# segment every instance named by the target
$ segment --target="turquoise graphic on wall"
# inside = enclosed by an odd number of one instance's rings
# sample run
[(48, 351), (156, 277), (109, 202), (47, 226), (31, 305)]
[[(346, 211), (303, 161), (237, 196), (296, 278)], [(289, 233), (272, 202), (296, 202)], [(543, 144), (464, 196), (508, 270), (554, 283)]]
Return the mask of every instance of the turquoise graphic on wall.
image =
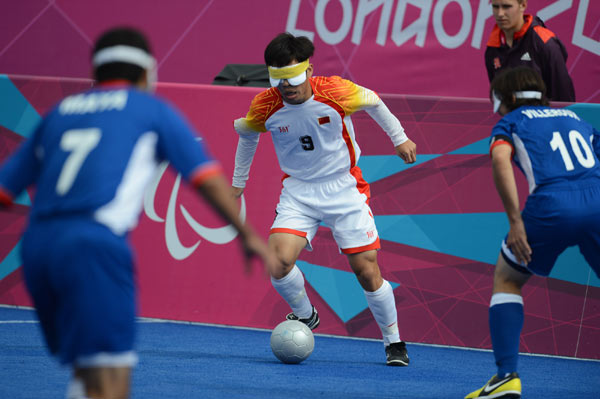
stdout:
[[(9, 78), (5, 75), (0, 75), (0, 126), (10, 130), (26, 138), (30, 136), (41, 119), (41, 117), (35, 109), (21, 93)], [(20, 241), (8, 254), (5, 258), (0, 260), (0, 280), (7, 276), (15, 270), (21, 265), (20, 253)], [(23, 192), (15, 199), (15, 203), (30, 206), (31, 202), (30, 198), (27, 192)]]

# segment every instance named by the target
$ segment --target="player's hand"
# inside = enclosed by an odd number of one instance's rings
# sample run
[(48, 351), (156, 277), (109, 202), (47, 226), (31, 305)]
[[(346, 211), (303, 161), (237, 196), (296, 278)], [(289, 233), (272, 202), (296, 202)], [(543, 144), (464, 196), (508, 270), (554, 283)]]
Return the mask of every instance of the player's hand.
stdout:
[(403, 159), (406, 164), (408, 164), (416, 162), (416, 144), (409, 139), (405, 142), (395, 147), (395, 151), (398, 156)]
[(267, 271), (282, 269), (283, 267), (280, 260), (276, 256), (273, 250), (271, 250), (263, 240), (255, 233), (251, 232), (242, 238), (242, 244), (244, 248), (245, 264), (245, 269), (248, 274), (252, 268), (252, 260), (254, 256), (260, 257), (265, 267), (264, 271), (267, 276)]
[(532, 251), (528, 243), (525, 228), (522, 219), (511, 224), (509, 232), (506, 241), (507, 246), (509, 247), (519, 262), (527, 264), (531, 261), (531, 257)]
[(232, 190), (234, 198), (240, 198), (242, 195), (244, 191), (244, 188), (237, 187), (233, 187), (232, 185)]

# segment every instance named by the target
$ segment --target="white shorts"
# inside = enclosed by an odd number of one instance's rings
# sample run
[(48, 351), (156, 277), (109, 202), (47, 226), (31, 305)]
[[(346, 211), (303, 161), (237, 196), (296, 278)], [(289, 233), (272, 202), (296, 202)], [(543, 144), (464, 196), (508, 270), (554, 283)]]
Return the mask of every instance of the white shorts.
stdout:
[(335, 240), (342, 253), (348, 254), (357, 253), (380, 248), (379, 238), (372, 213), (368, 203), (370, 196), (370, 190), (369, 186), (362, 177), (362, 172), (357, 166), (348, 172), (324, 181), (310, 182), (304, 181), (291, 177), (284, 179), (282, 192), (276, 209), (277, 215), (269, 233), (287, 233), (305, 237), (308, 241), (306, 249), (312, 250), (311, 241), (314, 237), (321, 223), (331, 228)]

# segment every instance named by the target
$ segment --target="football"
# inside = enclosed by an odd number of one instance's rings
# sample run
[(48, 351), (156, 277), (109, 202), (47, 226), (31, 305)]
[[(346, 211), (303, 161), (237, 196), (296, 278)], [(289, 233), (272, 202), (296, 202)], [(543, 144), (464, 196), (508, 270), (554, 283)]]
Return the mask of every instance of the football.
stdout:
[(286, 320), (276, 326), (271, 335), (270, 342), (272, 351), (277, 358), (284, 363), (291, 364), (296, 364), (301, 362), (308, 358), (313, 351), (314, 347), (314, 337), (312, 332), (304, 323), (293, 320)]

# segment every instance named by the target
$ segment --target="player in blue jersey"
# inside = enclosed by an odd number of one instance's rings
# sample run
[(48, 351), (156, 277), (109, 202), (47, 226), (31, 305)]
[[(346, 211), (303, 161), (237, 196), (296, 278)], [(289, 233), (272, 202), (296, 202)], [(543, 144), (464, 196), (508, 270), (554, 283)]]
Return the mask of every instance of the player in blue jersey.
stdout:
[[(495, 110), (504, 116), (492, 130), (490, 146), (494, 181), (508, 217), (510, 228), (503, 242), (495, 270), (493, 291), (489, 311), (489, 324), (494, 354), (498, 371), (483, 387), (469, 394), (465, 398), (521, 398), (521, 382), (517, 373), (519, 342), (524, 316), (521, 289), (531, 275), (549, 276), (557, 257), (568, 247), (577, 246), (596, 274), (600, 275), (600, 133), (570, 110), (549, 108), (544, 84), (538, 72), (526, 67), (518, 67), (499, 74), (491, 83), (491, 95)], [(525, 175), (529, 184), (529, 195), (521, 213), (511, 158)]]
[(126, 27), (107, 31), (96, 43), (93, 52), (94, 75), (97, 85), (89, 91), (65, 98), (44, 118), (34, 133), (0, 168), (0, 203), (7, 205), (28, 186), (35, 184), (36, 192), (22, 245), (23, 269), (27, 288), (33, 300), (48, 348), (61, 362), (73, 366), (73, 377), (67, 395), (69, 399), (90, 398), (122, 399), (129, 396), (131, 367), (135, 365), (134, 334), (136, 307), (133, 259), (127, 233), (136, 225), (141, 209), (144, 189), (153, 177), (160, 161), (166, 160), (205, 197), (218, 213), (238, 230), (248, 266), (251, 255), (257, 255), (270, 267), (279, 265), (262, 239), (238, 218), (238, 206), (216, 160), (208, 152), (204, 144), (176, 109), (147, 91), (153, 84), (155, 63), (146, 40), (140, 32)]

